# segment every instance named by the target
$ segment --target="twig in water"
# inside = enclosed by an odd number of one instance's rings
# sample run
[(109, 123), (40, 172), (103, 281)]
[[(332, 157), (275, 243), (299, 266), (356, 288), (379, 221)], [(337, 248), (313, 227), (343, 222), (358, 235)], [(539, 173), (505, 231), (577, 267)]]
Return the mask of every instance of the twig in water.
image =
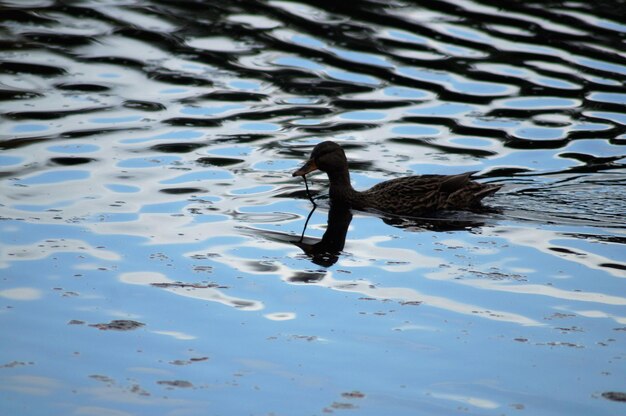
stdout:
[(303, 176), (304, 181), (307, 194), (308, 197), (315, 207), (317, 206), (317, 205), (314, 200), (309, 190), (308, 184), (306, 178), (306, 176)]
[(310, 219), (317, 207), (317, 205), (313, 202), (314, 205), (312, 209), (308, 215), (300, 238), (299, 242), (302, 242), (304, 237), (307, 226)]

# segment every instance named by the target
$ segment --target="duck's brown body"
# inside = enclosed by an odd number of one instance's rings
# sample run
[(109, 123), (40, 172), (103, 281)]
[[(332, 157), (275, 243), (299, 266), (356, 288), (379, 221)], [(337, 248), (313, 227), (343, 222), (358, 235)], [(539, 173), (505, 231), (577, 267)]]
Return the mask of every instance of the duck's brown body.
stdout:
[(331, 203), (345, 204), (352, 208), (362, 210), (372, 209), (395, 215), (408, 216), (415, 216), (430, 212), (442, 210), (460, 210), (480, 207), (480, 201), (485, 197), (498, 191), (502, 185), (493, 185), (483, 184), (470, 180), (472, 172), (455, 175), (431, 175), (413, 176), (389, 180), (378, 184), (368, 190), (360, 192), (353, 189), (351, 185), (347, 160), (343, 149), (336, 143), (328, 141), (319, 144), (314, 148), (310, 160), (292, 176), (303, 176), (312, 171), (318, 169), (327, 173), (330, 181), (330, 195)]

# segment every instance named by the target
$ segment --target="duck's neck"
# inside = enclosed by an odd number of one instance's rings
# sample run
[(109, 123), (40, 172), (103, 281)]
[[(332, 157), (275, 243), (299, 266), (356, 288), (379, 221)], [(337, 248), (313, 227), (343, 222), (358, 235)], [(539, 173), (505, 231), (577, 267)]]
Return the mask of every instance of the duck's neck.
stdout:
[(355, 190), (353, 188), (350, 181), (350, 175), (347, 166), (345, 169), (334, 171), (329, 171), (327, 172), (330, 182), (330, 199), (335, 202), (350, 205), (357, 198), (359, 193)]

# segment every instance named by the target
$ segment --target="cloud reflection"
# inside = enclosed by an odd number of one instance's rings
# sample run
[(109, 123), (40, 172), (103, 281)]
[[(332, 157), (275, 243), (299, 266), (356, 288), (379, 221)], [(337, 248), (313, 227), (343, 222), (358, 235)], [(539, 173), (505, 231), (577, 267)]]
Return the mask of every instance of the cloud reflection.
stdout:
[(42, 292), (41, 290), (29, 287), (18, 287), (9, 289), (0, 290), (0, 297), (13, 300), (26, 301), (39, 300), (42, 296)]

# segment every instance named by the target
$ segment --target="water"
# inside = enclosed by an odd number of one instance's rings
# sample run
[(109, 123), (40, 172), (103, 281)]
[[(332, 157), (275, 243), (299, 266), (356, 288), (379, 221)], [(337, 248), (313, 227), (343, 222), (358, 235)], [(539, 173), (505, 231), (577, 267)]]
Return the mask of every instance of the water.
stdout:
[[(328, 413), (415, 415), (452, 414), (497, 415), (617, 415), (626, 412), (626, 288), (626, 196), (626, 67), (624, 2), (507, 2), (475, 1), (319, 2), (69, 1), (0, 1), (0, 319), (4, 333), (0, 355), (0, 407), (2, 415), (316, 415)], [(290, 177), (317, 142), (333, 139), (346, 147), (357, 190), (406, 174), (480, 172), (483, 181), (505, 183), (504, 190), (486, 201), (494, 212), (464, 213), (410, 222), (359, 212), (329, 212), (324, 176), (311, 176), (310, 188), (320, 199), (300, 240), (311, 207), (301, 179)]]

